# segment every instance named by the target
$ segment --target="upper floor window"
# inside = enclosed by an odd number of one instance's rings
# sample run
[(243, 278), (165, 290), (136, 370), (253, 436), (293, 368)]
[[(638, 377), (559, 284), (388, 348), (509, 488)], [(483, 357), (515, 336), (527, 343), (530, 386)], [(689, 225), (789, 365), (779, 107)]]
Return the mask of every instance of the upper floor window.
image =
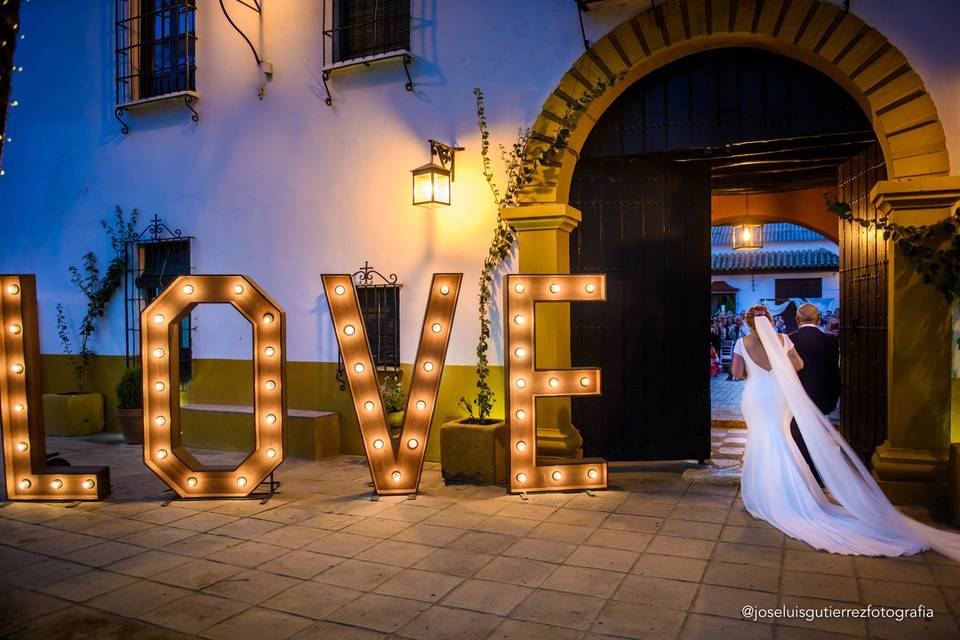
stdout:
[(196, 29), (195, 22), (196, 0), (116, 0), (116, 95), (118, 106), (196, 90)]
[(354, 59), (381, 55), (409, 49), (410, 43), (410, 0), (334, 0), (333, 7), (333, 57), (335, 63)]

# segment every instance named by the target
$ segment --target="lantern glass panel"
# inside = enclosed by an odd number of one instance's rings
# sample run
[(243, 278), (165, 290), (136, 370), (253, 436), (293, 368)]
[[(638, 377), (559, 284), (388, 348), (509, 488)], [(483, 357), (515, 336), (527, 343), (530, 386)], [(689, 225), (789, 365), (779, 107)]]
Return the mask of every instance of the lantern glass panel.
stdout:
[(733, 250), (750, 250), (761, 249), (763, 246), (763, 228), (761, 224), (745, 223), (733, 225)]

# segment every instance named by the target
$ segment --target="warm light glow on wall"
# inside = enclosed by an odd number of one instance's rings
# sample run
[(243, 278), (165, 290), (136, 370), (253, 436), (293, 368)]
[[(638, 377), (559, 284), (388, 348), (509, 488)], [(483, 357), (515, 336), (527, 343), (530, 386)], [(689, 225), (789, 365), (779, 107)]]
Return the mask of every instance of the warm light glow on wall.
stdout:
[[(141, 315), (144, 407), (144, 462), (181, 497), (243, 497), (249, 495), (284, 459), (284, 432), (287, 412), (286, 399), (285, 312), (258, 285), (246, 276), (214, 275), (185, 275), (179, 277), (146, 308)], [(226, 303), (231, 305), (253, 325), (255, 450), (234, 469), (210, 468), (203, 465), (181, 444), (179, 392), (179, 368), (180, 320), (200, 303)]]
[(356, 363), (345, 367), (376, 492), (384, 495), (417, 493), (426, 447), (420, 445), (427, 441), (456, 309), (462, 274), (434, 274), (432, 281), (411, 381), (404, 420), (397, 450), (392, 447), (389, 429), (359, 303), (351, 275), (323, 275), (323, 282), (339, 347), (345, 363)]
[(599, 459), (538, 465), (536, 450), (536, 397), (598, 395), (600, 391), (600, 369), (537, 370), (535, 366), (535, 302), (605, 301), (605, 275), (508, 275), (504, 289), (505, 293), (504, 324), (507, 347), (505, 383), (508, 388), (506, 414), (509, 426), (510, 491), (514, 493), (542, 491), (607, 488), (607, 463)]
[(45, 434), (42, 411), (42, 382), (41, 378), (35, 277), (31, 275), (0, 275), (0, 324), (8, 328), (0, 337), (0, 423), (2, 427), (3, 453), (8, 500), (98, 500), (110, 495), (109, 467), (48, 467), (46, 463)]

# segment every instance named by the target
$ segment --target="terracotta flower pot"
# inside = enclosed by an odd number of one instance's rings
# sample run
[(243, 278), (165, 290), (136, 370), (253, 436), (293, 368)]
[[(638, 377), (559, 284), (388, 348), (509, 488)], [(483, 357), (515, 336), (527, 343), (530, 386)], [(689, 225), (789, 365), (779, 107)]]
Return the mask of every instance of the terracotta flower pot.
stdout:
[(115, 411), (123, 433), (124, 439), (127, 444), (143, 444), (143, 408), (132, 408), (126, 409), (117, 407)]

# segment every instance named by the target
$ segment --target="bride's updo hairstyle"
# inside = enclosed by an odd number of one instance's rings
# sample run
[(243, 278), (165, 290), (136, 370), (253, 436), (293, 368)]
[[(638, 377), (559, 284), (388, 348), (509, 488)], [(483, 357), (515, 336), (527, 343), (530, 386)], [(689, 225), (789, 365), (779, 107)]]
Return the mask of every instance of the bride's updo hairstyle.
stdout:
[(767, 307), (763, 305), (754, 305), (748, 309), (744, 316), (745, 321), (752, 333), (756, 331), (755, 322), (755, 318), (758, 316), (764, 316), (772, 323), (772, 317)]

